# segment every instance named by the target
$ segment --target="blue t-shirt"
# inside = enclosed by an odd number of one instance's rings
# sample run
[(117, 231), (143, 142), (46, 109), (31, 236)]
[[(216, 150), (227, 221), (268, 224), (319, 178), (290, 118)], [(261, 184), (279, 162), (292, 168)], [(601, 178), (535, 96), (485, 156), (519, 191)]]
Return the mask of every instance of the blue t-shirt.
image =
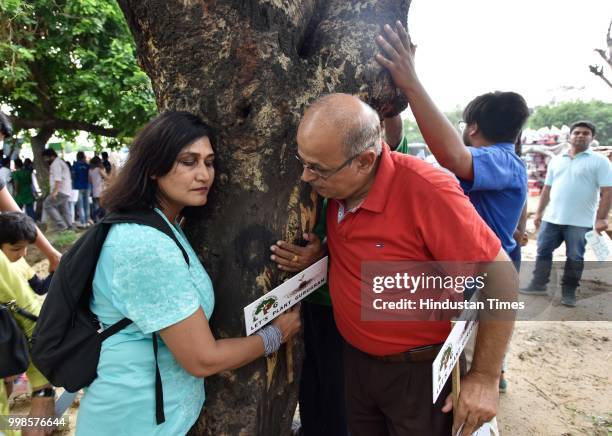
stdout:
[(77, 161), (72, 165), (73, 184), (73, 188), (79, 190), (84, 189), (88, 189), (89, 185), (88, 176), (89, 169), (89, 165), (85, 162), (81, 161)]
[(512, 235), (517, 227), (527, 194), (527, 176), (525, 166), (520, 158), (515, 152), (515, 144), (507, 143), (500, 143), (489, 146), (479, 147), (468, 147), (473, 159), (474, 177), (473, 181), (460, 180), (461, 186), (478, 213), (499, 238), (506, 253), (512, 252), (517, 244)]
[(554, 157), (549, 163), (545, 181), (545, 185), (551, 186), (550, 201), (544, 213), (543, 220), (552, 223), (560, 225), (568, 225), (591, 228), (594, 224), (599, 200), (599, 192), (601, 187), (612, 187), (612, 165), (609, 160), (589, 148), (585, 151), (577, 154), (572, 160), (568, 152)]
[(163, 387), (165, 422), (156, 426), (155, 407), (155, 366), (151, 334), (185, 319), (202, 307), (207, 319), (211, 316), (214, 304), (214, 295), (210, 279), (181, 230), (173, 226), (174, 233), (188, 254), (190, 263), (188, 267), (180, 250), (171, 238), (151, 227), (137, 224), (114, 224), (110, 230), (98, 261), (93, 284), (93, 297), (91, 308), (106, 328), (125, 317), (135, 322), (105, 340), (102, 345), (97, 378), (86, 390), (80, 405), (77, 423), (77, 435), (113, 435), (181, 435), (187, 433), (199, 416), (205, 400), (204, 380), (192, 376), (182, 368), (159, 336), (158, 361)]

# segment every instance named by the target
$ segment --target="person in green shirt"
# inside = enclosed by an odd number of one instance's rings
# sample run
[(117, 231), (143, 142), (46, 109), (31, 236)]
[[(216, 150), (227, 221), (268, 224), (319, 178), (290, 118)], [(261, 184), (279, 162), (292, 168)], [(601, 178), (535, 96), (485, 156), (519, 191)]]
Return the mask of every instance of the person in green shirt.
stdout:
[(35, 200), (33, 192), (32, 181), (32, 171), (25, 168), (21, 159), (15, 159), (15, 170), (13, 173), (13, 181), (15, 196), (15, 200), (20, 208), (25, 207), (25, 211), (28, 216), (34, 220), (36, 219), (34, 208), (34, 204)]

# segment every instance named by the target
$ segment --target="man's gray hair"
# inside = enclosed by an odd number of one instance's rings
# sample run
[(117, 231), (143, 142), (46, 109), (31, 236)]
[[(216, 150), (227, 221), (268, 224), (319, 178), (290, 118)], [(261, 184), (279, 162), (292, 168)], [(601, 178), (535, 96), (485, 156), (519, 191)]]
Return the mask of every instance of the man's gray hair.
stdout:
[(368, 104), (363, 104), (365, 110), (357, 117), (350, 122), (350, 127), (348, 127), (344, 133), (344, 142), (345, 154), (347, 158), (355, 156), (370, 148), (374, 149), (376, 156), (380, 155), (382, 151), (382, 143), (380, 121), (377, 113)]

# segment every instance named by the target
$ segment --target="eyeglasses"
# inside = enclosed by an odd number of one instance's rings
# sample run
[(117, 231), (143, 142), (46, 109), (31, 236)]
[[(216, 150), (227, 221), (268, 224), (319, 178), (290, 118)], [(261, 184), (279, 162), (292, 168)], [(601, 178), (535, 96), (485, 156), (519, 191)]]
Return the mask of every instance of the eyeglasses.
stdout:
[(323, 170), (317, 167), (316, 164), (310, 164), (306, 162), (297, 154), (294, 156), (303, 167), (318, 177), (324, 180), (328, 179), (340, 171), (345, 167), (349, 165), (356, 158), (361, 154), (371, 147), (370, 145), (348, 159), (341, 165), (335, 169)]

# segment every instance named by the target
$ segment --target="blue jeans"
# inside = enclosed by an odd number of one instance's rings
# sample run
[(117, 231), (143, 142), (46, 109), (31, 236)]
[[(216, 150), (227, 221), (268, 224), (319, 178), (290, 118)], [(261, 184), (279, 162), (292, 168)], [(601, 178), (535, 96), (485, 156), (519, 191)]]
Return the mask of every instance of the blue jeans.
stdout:
[(78, 189), (77, 209), (79, 218), (81, 224), (83, 225), (87, 224), (89, 216), (89, 189)]
[(100, 206), (100, 198), (98, 197), (93, 197), (92, 200), (92, 208), (91, 215), (94, 222), (96, 223), (98, 222), (104, 217), (105, 213), (104, 209)]
[(592, 228), (567, 225), (559, 225), (544, 221), (543, 220), (537, 240), (537, 254), (532, 286), (542, 288), (547, 285), (552, 267), (552, 257), (553, 251), (565, 241), (566, 247), (566, 260), (564, 268), (564, 272), (561, 283), (563, 289), (573, 291), (578, 287), (582, 274), (584, 263), (584, 255), (586, 243), (585, 234)]

